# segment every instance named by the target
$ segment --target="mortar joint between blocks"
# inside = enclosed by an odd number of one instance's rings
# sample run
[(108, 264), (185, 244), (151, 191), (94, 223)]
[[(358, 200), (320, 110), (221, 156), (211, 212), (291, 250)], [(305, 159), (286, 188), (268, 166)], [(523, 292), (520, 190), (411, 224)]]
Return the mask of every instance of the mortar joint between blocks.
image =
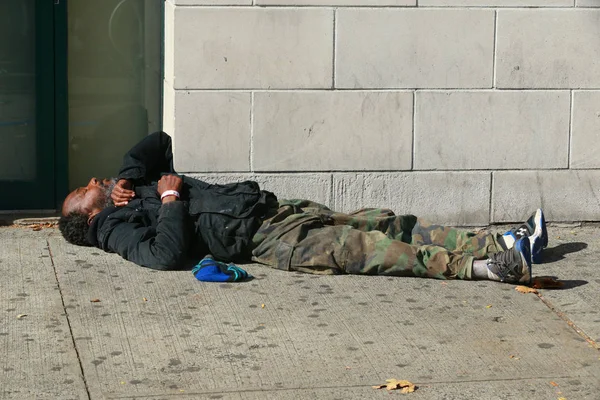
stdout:
[(250, 95), (250, 132), (249, 155), (249, 166), (250, 172), (254, 172), (253, 160), (254, 144), (253, 145), (254, 139), (254, 123), (255, 101), (255, 92), (251, 90)]

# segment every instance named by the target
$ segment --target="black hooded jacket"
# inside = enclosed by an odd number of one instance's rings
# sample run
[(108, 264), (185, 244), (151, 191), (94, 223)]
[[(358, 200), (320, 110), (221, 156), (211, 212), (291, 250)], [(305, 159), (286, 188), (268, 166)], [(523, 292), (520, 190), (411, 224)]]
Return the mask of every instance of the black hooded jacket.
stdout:
[(249, 181), (222, 185), (210, 184), (184, 175), (181, 200), (162, 204), (157, 189), (157, 182), (164, 173), (174, 173), (171, 139), (165, 132), (157, 132), (146, 137), (125, 155), (118, 179), (127, 179), (133, 182), (136, 196), (124, 207), (109, 206), (94, 217), (87, 238), (93, 245), (106, 251), (120, 254), (123, 258), (145, 267), (164, 270), (181, 268), (187, 260), (198, 260), (206, 254), (212, 254), (216, 259), (231, 262), (242, 262), (251, 260), (252, 238), (267, 212), (277, 206), (277, 198), (270, 192), (260, 190), (257, 182)]

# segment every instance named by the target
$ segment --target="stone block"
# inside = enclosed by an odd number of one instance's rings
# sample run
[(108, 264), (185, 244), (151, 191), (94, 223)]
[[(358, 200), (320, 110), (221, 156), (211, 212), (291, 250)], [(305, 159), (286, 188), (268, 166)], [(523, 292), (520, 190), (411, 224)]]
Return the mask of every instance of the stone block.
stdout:
[(416, 6), (416, 0), (256, 0), (256, 5), (284, 5), (293, 6), (304, 5), (327, 6), (374, 6), (372, 7), (381, 6)]
[(332, 87), (333, 61), (333, 10), (321, 8), (291, 8), (225, 7), (221, 8), (205, 7), (177, 7), (175, 11), (175, 89), (217, 89), (328, 88)]
[(566, 9), (555, 10), (547, 9), (520, 9), (518, 10), (498, 10), (497, 24), (496, 73), (496, 87), (504, 88), (600, 88), (600, 65), (597, 61), (600, 57), (600, 47), (598, 43), (600, 32), (600, 10)]
[(570, 95), (568, 91), (419, 91), (416, 98), (414, 169), (511, 169), (564, 168), (568, 166)]
[(576, 6), (579, 7), (600, 7), (600, 0), (576, 0)]
[(400, 91), (388, 92), (346, 91), (341, 92), (256, 92), (254, 102), (253, 152), (253, 167), (255, 171), (320, 171), (343, 170), (405, 170), (411, 168), (412, 152), (412, 133), (413, 93)]
[(245, 173), (243, 174), (189, 174), (191, 176), (209, 183), (222, 183), (238, 182), (246, 180), (253, 180), (259, 183), (261, 188), (272, 192), (280, 199), (308, 199), (332, 207), (331, 190), (331, 174), (263, 174)]
[(485, 225), (489, 224), (490, 172), (401, 172), (397, 173), (333, 174), (334, 208), (347, 212), (366, 207), (379, 207), (392, 209), (396, 214), (413, 214), (436, 223), (459, 226), (463, 225)]
[(571, 145), (570, 168), (600, 168), (600, 159), (598, 156), (600, 153), (600, 91), (575, 91), (573, 94), (573, 114), (571, 140)]
[(254, 0), (171, 0), (176, 5), (183, 6), (206, 5), (224, 6), (229, 5), (252, 5)]
[(563, 222), (576, 221), (600, 221), (600, 171), (596, 170), (554, 170), (552, 171), (501, 171), (493, 173), (492, 216), (492, 222), (514, 222), (523, 221), (538, 207), (543, 208), (547, 220)]
[(480, 7), (568, 7), (573, 5), (573, 0), (419, 0), (419, 6), (451, 7), (459, 6)]
[(491, 88), (493, 71), (494, 22), (494, 9), (419, 9), (415, 8), (383, 9), (353, 8), (337, 10), (336, 75), (336, 87), (341, 88)]
[(173, 87), (175, 70), (174, 72), (175, 40), (175, 6), (167, 1), (164, 7), (164, 60), (164, 81), (168, 83)]
[(174, 153), (175, 169), (180, 172), (221, 171), (249, 171), (250, 149), (250, 119), (251, 97), (250, 93), (201, 92), (175, 91), (175, 116)]
[[(165, 79), (163, 82), (163, 97), (162, 130), (170, 135), (174, 141), (175, 129), (175, 91), (169, 83)], [(183, 135), (185, 133), (180, 133)]]

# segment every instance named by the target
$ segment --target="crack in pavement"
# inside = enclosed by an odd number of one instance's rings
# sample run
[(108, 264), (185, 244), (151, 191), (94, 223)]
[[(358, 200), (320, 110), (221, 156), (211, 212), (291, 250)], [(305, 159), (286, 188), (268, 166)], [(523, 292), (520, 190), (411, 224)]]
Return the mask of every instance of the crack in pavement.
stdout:
[(53, 269), (57, 286), (58, 287), (62, 305), (69, 330), (74, 350), (75, 350), (81, 373), (88, 400), (91, 400), (91, 397), (87, 381), (85, 375), (81, 358), (79, 350), (75, 341), (71, 324), (66, 306), (64, 299), (63, 294), (55, 264), (52, 252), (49, 241), (46, 238), (46, 243), (48, 252), (50, 257), (50, 261)]
[[(290, 387), (268, 388), (256, 388), (227, 390), (187, 391), (183, 393), (155, 393), (157, 394), (148, 393), (136, 395), (125, 395), (107, 396), (108, 399), (145, 399), (157, 397), (189, 395), (212, 395), (242, 393), (257, 393), (282, 392), (300, 390), (340, 389), (361, 388), (370, 387), (374, 384), (343, 384), (341, 385), (306, 386)], [(573, 379), (582, 378), (579, 376), (559, 376), (554, 375), (548, 376), (521, 378), (514, 377), (506, 378), (488, 379), (490, 378), (482, 379), (426, 381), (422, 382), (410, 381), (418, 387), (426, 387), (432, 385), (463, 384), (476, 383), (501, 382), (523, 382), (541, 380)], [(390, 391), (389, 394), (395, 391)]]
[(589, 336), (572, 321), (565, 313), (561, 311), (556, 307), (540, 293), (536, 293), (537, 297), (554, 313), (560, 318), (580, 336), (594, 348), (597, 350), (600, 350), (600, 345), (593, 339)]

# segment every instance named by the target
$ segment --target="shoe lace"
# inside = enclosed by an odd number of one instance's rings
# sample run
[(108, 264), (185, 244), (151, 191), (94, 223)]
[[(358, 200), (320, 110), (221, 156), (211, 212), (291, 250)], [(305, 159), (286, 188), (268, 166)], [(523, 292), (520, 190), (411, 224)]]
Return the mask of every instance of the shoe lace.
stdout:
[(519, 266), (519, 263), (515, 256), (514, 251), (506, 251), (497, 253), (491, 255), (487, 262), (488, 269), (493, 273), (497, 275), (502, 281), (509, 277), (513, 277), (515, 278), (519, 276), (518, 270)]

